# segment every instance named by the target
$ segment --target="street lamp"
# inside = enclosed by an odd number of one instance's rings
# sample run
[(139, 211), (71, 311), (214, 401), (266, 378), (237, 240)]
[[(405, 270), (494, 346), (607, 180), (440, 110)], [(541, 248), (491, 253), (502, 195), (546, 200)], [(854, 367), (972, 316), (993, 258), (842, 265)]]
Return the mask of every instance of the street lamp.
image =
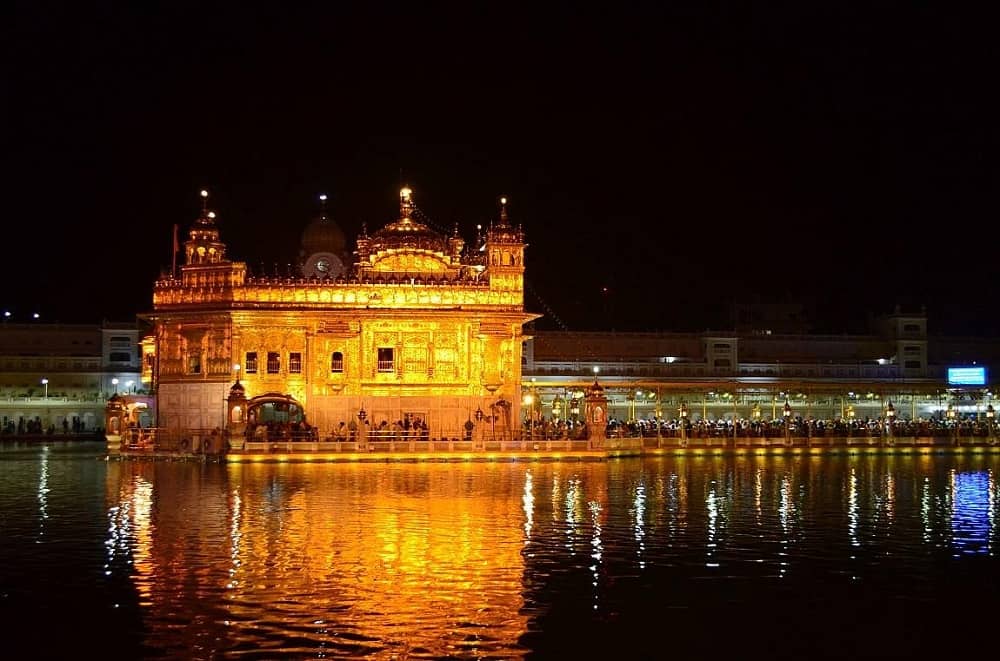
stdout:
[(991, 404), (989, 404), (986, 409), (986, 414), (988, 430), (988, 438), (990, 443), (994, 442), (993, 441), (994, 433), (994, 423), (995, 411)]
[(113, 386), (114, 393), (116, 394), (117, 392), (117, 386), (119, 382), (119, 378), (112, 378), (111, 382)]
[(890, 438), (894, 435), (894, 431), (893, 424), (896, 412), (892, 403), (890, 399), (887, 406), (885, 414), (887, 421), (887, 431)]
[(529, 441), (533, 436), (533, 429), (534, 427), (532, 418), (533, 406), (535, 398), (533, 393), (530, 391), (524, 395), (522, 401), (526, 408), (525, 413), (525, 418), (528, 422), (528, 427)]
[(41, 378), (41, 383), (44, 387), (44, 398), (47, 399), (48, 387), (49, 380), (46, 378)]
[(853, 404), (849, 404), (846, 408), (846, 413), (848, 420), (848, 428), (847, 432), (849, 438), (852, 432), (854, 420), (856, 414)]
[(951, 432), (953, 436), (953, 443), (958, 446), (958, 426), (956, 421), (957, 413), (952, 404), (949, 403), (946, 412), (946, 416), (948, 420)]
[(785, 430), (785, 437), (786, 445), (791, 445), (791, 436), (790, 423), (792, 411), (789, 401), (786, 399), (782, 412), (783, 414)]
[(126, 383), (127, 390), (129, 393), (133, 392), (133, 389), (134, 381), (130, 380)]
[(659, 387), (658, 387), (655, 394), (656, 400), (654, 414), (656, 427), (657, 441), (657, 447), (659, 448), (661, 443), (662, 433), (661, 426), (662, 428), (662, 414), (663, 416), (661, 399)]
[(680, 420), (681, 436), (682, 441), (686, 441), (687, 437), (687, 430), (686, 423), (688, 415), (688, 410), (685, 402), (682, 400), (679, 406), (678, 412)]

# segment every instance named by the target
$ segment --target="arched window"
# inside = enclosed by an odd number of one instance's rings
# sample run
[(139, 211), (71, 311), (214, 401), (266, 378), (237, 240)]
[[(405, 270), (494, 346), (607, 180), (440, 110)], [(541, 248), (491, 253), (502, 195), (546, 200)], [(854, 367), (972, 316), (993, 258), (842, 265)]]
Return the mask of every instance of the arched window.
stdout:
[(331, 356), (330, 371), (334, 373), (342, 373), (344, 370), (344, 361), (342, 352), (333, 352)]

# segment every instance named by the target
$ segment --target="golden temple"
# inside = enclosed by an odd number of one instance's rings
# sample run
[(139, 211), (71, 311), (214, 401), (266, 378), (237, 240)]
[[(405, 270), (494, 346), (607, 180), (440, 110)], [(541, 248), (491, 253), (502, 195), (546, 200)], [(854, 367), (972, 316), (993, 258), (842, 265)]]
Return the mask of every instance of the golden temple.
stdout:
[(347, 252), (343, 233), (324, 211), (304, 230), (298, 275), (286, 277), (252, 275), (244, 262), (229, 258), (213, 212), (204, 204), (183, 245), (184, 263), (154, 284), (152, 312), (144, 316), (153, 326), (152, 338), (143, 343), (144, 363), (156, 393), (157, 427), (170, 431), (227, 430), (232, 440), (288, 433), (290, 427), (318, 438), (333, 438), (341, 429), (360, 434), (397, 426), (435, 438), (467, 437), (470, 426), (488, 419), (494, 434), (510, 436), (520, 420), (523, 325), (540, 316), (524, 310), (525, 239), (521, 228), (510, 225), (506, 198), (501, 198), (498, 218), (468, 246), (456, 228), (450, 236), (432, 229), (415, 205), (411, 188), (399, 191), (399, 217), (370, 235), (363, 227), (352, 254)]

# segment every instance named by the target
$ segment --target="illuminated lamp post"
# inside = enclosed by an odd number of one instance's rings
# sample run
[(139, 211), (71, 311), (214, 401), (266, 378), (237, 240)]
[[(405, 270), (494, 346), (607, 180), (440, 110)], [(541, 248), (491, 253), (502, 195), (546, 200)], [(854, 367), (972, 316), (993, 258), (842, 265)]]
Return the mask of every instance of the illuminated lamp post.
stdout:
[(682, 443), (686, 443), (687, 439), (687, 426), (688, 410), (685, 402), (682, 399), (678, 411), (680, 421), (681, 439)]
[(529, 440), (533, 439), (533, 429), (534, 427), (532, 417), (533, 407), (535, 399), (534, 394), (530, 391), (523, 396), (522, 402), (526, 408), (524, 416), (528, 424), (528, 432)]
[(133, 393), (133, 389), (134, 381), (130, 380), (126, 383), (128, 393)]
[[(42, 378), (41, 383), (44, 387), (44, 398), (47, 404), (48, 388), (48, 384), (49, 380), (46, 378)], [(47, 413), (46, 417), (47, 421), (49, 419), (49, 415)]]
[(636, 419), (636, 411), (635, 406), (636, 396), (641, 393), (637, 391), (635, 394), (630, 390), (626, 395), (626, 400), (628, 401), (630, 410), (629, 413), (629, 422), (634, 423)]
[[(759, 431), (759, 426), (762, 416), (762, 412), (761, 408), (758, 403), (754, 403), (751, 409), (750, 416), (752, 420), (756, 427), (757, 431)], [(752, 439), (748, 437), (748, 445), (752, 445)]]
[(733, 444), (734, 448), (737, 444), (738, 424), (737, 398), (735, 394), (732, 395), (733, 413)]
[(991, 403), (986, 407), (987, 431), (988, 441), (990, 444), (994, 444), (994, 423), (995, 411)]
[(119, 382), (119, 378), (112, 378), (111, 382), (113, 387), (113, 390), (116, 395), (117, 392), (117, 386)]
[(887, 427), (887, 433), (890, 440), (894, 435), (894, 420), (896, 412), (890, 399), (885, 412)]
[(846, 415), (848, 419), (848, 425), (847, 434), (849, 438), (852, 433), (853, 426), (854, 420), (856, 414), (854, 406), (851, 404), (846, 407)]
[(662, 437), (661, 427), (662, 417), (662, 405), (659, 388), (656, 390), (656, 397), (655, 412), (654, 414), (656, 427), (657, 443), (658, 449), (661, 445)]
[(952, 436), (952, 443), (958, 446), (959, 442), (958, 427), (956, 417), (957, 419), (957, 413), (952, 404), (949, 403), (946, 412), (946, 416), (949, 426), (949, 430)]
[(792, 413), (792, 409), (787, 398), (782, 411), (783, 415), (785, 436), (785, 445), (792, 445), (791, 436), (790, 424)]

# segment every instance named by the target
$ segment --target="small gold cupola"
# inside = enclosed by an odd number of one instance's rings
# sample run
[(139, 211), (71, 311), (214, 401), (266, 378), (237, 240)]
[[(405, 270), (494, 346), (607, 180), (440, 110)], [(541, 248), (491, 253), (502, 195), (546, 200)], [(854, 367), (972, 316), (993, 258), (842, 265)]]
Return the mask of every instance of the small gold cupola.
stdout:
[(208, 209), (208, 191), (203, 189), (200, 193), (202, 200), (202, 212), (189, 231), (189, 238), (185, 243), (185, 250), (186, 264), (191, 265), (210, 264), (219, 263), (225, 261), (225, 244), (221, 242), (219, 232), (215, 222), (216, 214)]

